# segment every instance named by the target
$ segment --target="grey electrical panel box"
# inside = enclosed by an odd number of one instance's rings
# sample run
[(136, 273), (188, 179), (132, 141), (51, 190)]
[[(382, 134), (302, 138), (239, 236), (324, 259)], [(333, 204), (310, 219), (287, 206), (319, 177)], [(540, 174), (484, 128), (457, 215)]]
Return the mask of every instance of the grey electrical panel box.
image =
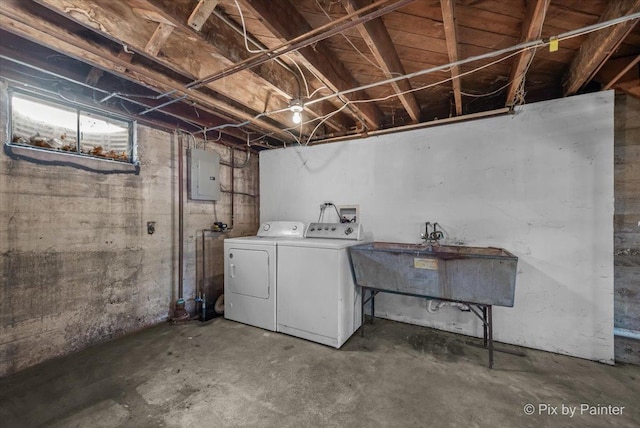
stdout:
[(193, 200), (200, 200), (217, 201), (220, 197), (219, 168), (220, 157), (217, 152), (197, 149), (189, 149), (189, 166), (190, 170), (189, 191), (189, 198)]

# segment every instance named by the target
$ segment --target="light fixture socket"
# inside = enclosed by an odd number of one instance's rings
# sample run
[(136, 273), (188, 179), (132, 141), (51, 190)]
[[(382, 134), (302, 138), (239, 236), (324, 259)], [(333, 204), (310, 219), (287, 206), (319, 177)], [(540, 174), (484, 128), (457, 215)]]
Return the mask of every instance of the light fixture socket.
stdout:
[(292, 99), (289, 105), (289, 109), (294, 113), (301, 113), (303, 110), (303, 104), (301, 100), (297, 99)]
[(298, 99), (294, 99), (290, 102), (289, 107), (289, 109), (293, 112), (292, 121), (296, 124), (300, 124), (302, 120), (303, 103)]

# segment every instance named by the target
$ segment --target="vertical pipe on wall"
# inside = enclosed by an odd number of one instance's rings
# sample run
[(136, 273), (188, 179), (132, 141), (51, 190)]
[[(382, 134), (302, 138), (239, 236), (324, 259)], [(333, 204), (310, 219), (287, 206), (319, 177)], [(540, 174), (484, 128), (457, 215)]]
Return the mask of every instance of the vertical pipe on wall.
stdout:
[(183, 297), (183, 284), (184, 252), (183, 250), (184, 244), (184, 170), (183, 135), (180, 133), (178, 140), (178, 228), (178, 298), (175, 305), (173, 320), (175, 322), (189, 321), (189, 315), (185, 309), (185, 303)]
[(178, 183), (179, 227), (178, 234), (179, 232), (179, 247), (178, 251), (179, 263), (178, 269), (179, 271), (178, 294), (179, 301), (183, 299), (183, 257), (184, 235), (184, 191), (183, 187), (184, 183), (184, 170), (183, 135), (180, 134), (178, 142)]
[(235, 189), (235, 185), (234, 187), (235, 179), (235, 150), (232, 146), (231, 151), (231, 191), (230, 195), (231, 199), (230, 203), (231, 215), (231, 222), (230, 227), (233, 228), (234, 226), (234, 211)]

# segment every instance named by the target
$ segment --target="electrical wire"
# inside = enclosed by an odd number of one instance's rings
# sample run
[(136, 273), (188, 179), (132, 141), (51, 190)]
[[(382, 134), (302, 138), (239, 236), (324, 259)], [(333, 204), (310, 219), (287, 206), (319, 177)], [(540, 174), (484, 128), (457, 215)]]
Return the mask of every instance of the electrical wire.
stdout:
[[(330, 96), (323, 97), (310, 101), (307, 105), (313, 104), (339, 95), (343, 95), (372, 88), (381, 85), (393, 83), (400, 80), (407, 79), (439, 71), (443, 71), (444, 69), (462, 65), (484, 59), (493, 58), (506, 53), (517, 51), (521, 51), (535, 47), (541, 47), (546, 46), (550, 43), (549, 40), (538, 39), (532, 41), (519, 43), (510, 47), (460, 60), (444, 65), (421, 70), (396, 77), (360, 86), (360, 87), (339, 91)], [(640, 12), (578, 29), (560, 34), (556, 38), (561, 41), (580, 36), (634, 19), (640, 18)]]
[[(381, 71), (384, 71), (382, 67), (378, 64), (372, 61), (361, 51), (357, 47), (344, 33), (340, 33), (341, 36), (353, 47), (355, 51), (359, 54), (368, 62), (377, 69)], [(321, 5), (318, 0), (315, 0), (315, 2), (322, 12), (328, 19), (330, 23), (334, 20), (331, 17)]]
[(290, 56), (286, 54), (282, 56), (284, 56), (291, 61), (298, 70), (303, 81), (305, 86), (307, 97), (308, 98), (310, 98), (309, 91), (309, 86), (306, 78), (300, 67), (296, 61)]
[[(532, 41), (520, 43), (507, 48), (471, 57), (444, 65), (421, 70), (350, 89), (333, 92), (329, 95), (311, 100), (304, 104), (307, 106), (336, 97), (345, 104), (340, 108), (322, 117), (315, 118), (304, 123), (320, 120), (320, 122), (310, 135), (313, 135), (319, 126), (331, 117), (341, 111), (349, 105), (362, 103), (383, 101), (407, 93), (426, 89), (453, 80), (454, 76), (435, 83), (412, 89), (380, 98), (363, 100), (344, 100), (343, 95), (395, 82), (399, 80), (408, 79), (440, 71), (448, 70), (454, 67), (485, 59), (492, 58), (505, 54), (507, 55), (489, 63), (457, 75), (455, 78), (460, 78), (503, 61), (529, 49), (537, 49), (549, 45), (551, 39), (538, 39)], [(631, 20), (640, 18), (640, 13), (633, 14), (563, 33), (553, 38), (561, 41), (580, 36)], [(251, 119), (238, 124), (226, 124), (211, 128), (206, 130), (221, 129), (228, 127), (241, 127), (251, 124)], [(281, 109), (270, 112), (264, 112), (255, 116), (252, 120), (289, 110)], [(293, 136), (300, 145), (299, 140), (288, 129), (283, 130)], [(317, 79), (317, 74), (312, 72)]]
[[(233, 0), (239, 13), (241, 21), (243, 38), (244, 38), (244, 43), (246, 50), (250, 53), (261, 53), (266, 50), (261, 48), (260, 49), (254, 50), (250, 49), (248, 44), (249, 38), (247, 33), (247, 29), (242, 10), (237, 0)], [(288, 55), (283, 55), (291, 61), (298, 70), (303, 81), (306, 89), (307, 97), (309, 97), (309, 87), (306, 79), (301, 69), (295, 60), (294, 60)], [(300, 97), (300, 94), (297, 95)]]
[(350, 104), (346, 103), (338, 109), (331, 113), (326, 115), (325, 116), (316, 126), (313, 130), (309, 135), (307, 139), (307, 143), (304, 145), (308, 145), (311, 139), (319, 127), (327, 120), (344, 109)]
[(308, 97), (310, 100), (315, 94), (321, 90), (326, 89), (330, 89), (326, 86), (322, 86), (314, 90)]
[[(539, 48), (537, 46), (531, 46), (523, 49), (519, 51), (513, 52), (505, 56), (486, 64), (465, 72), (459, 74), (455, 77), (448, 77), (437, 82), (386, 96), (378, 98), (362, 100), (350, 100), (344, 101), (344, 105), (332, 112), (322, 116), (303, 122), (306, 124), (319, 120), (320, 121), (309, 135), (305, 144), (303, 145), (308, 145), (318, 128), (331, 117), (343, 110), (351, 104), (359, 104), (363, 103), (384, 101), (407, 93), (414, 92), (430, 88), (450, 81), (456, 78), (460, 78), (496, 64), (517, 55), (526, 50)], [(293, 136), (297, 143), (301, 144), (300, 139), (289, 130), (296, 128), (286, 128), (282, 130)], [(281, 110), (273, 112), (266, 112), (262, 115), (268, 115), (283, 111)], [(256, 118), (260, 117), (259, 114)], [(244, 123), (250, 122), (249, 120)], [(511, 83), (510, 81), (507, 85)]]
[(246, 26), (242, 10), (237, 0), (233, 0), (236, 6), (239, 13), (242, 25), (243, 32), (244, 38), (244, 42), (246, 50), (251, 53), (260, 53), (264, 52), (264, 49), (253, 50), (249, 48), (248, 43), (248, 38), (247, 33)]
[[(486, 64), (465, 72), (459, 74), (455, 77), (450, 77), (431, 84), (392, 94), (384, 97), (362, 100), (347, 100), (343, 106), (332, 112), (320, 117), (314, 118), (300, 124), (308, 124), (320, 119), (320, 121), (309, 135), (307, 138), (307, 142), (303, 145), (308, 145), (313, 136), (319, 127), (330, 118), (344, 109), (351, 104), (358, 104), (363, 103), (384, 101), (407, 93), (414, 92), (430, 88), (447, 82), (476, 72), (482, 69), (490, 67), (498, 63), (517, 55), (523, 51), (530, 49), (534, 49), (534, 46), (517, 51)], [(297, 143), (301, 144), (299, 138), (289, 131), (296, 128), (286, 128), (282, 130), (293, 136)], [(272, 112), (268, 114), (274, 114)]]

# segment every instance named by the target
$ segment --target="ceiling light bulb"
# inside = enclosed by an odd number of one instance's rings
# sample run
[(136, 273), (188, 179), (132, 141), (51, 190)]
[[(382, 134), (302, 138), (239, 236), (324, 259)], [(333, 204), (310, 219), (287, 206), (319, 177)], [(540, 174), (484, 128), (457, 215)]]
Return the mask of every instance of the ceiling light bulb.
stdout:
[(302, 120), (302, 116), (301, 113), (303, 110), (303, 105), (301, 101), (297, 99), (295, 99), (290, 102), (289, 109), (291, 110), (293, 114), (292, 119), (293, 123), (298, 124), (300, 124)]

